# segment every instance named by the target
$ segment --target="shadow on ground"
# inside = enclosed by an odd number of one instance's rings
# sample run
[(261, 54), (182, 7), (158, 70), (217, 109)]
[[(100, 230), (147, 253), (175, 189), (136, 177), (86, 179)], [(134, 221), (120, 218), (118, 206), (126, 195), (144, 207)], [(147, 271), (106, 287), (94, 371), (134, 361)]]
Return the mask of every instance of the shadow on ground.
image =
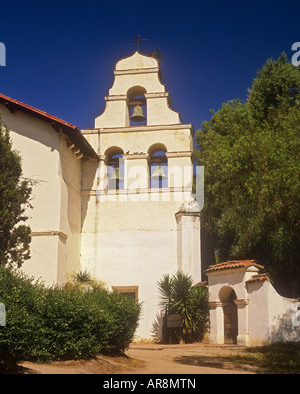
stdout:
[(225, 357), (220, 356), (216, 357), (216, 356), (203, 355), (191, 356), (184, 355), (174, 358), (174, 362), (185, 365), (214, 368), (230, 370), (238, 370), (246, 372), (258, 372), (258, 367), (254, 365), (250, 365), (243, 362), (237, 361), (232, 361)]
[(0, 375), (5, 374), (9, 375), (12, 374), (33, 374), (37, 374), (37, 372), (30, 368), (28, 368), (21, 366), (17, 365), (9, 368), (6, 368), (0, 367)]

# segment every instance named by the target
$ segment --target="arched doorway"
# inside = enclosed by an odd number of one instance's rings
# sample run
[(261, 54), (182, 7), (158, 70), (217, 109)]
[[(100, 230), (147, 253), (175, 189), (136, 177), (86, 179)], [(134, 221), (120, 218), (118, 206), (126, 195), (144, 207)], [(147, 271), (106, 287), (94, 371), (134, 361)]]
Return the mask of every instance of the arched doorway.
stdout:
[(230, 287), (225, 285), (221, 290), (219, 295), (222, 302), (223, 311), (224, 315), (224, 344), (237, 344), (238, 328), (238, 321), (237, 306), (234, 301), (237, 297), (235, 291)]

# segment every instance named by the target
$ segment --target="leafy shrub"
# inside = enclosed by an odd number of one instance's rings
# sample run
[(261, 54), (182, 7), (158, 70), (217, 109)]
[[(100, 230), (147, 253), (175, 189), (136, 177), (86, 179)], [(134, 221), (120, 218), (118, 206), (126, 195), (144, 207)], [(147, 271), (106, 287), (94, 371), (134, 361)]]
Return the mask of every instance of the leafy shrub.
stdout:
[(33, 313), (34, 307), (33, 299), (38, 298), (33, 294), (38, 290), (36, 285), (31, 283), (26, 277), (20, 274), (14, 276), (11, 269), (6, 269), (0, 265), (0, 302), (4, 303), (6, 310), (6, 326), (0, 328), (0, 362), (5, 361), (6, 365), (9, 366), (24, 358), (25, 354), (32, 344), (33, 336), (30, 334), (35, 332), (36, 322), (36, 315)]
[(102, 354), (112, 355), (121, 354), (128, 346), (132, 339), (137, 326), (140, 312), (140, 305), (131, 298), (102, 289), (97, 289), (83, 292), (76, 288), (68, 290), (58, 287), (48, 288), (38, 282), (34, 282), (23, 273), (0, 266), (0, 301), (6, 305), (6, 327), (0, 327), (0, 365), (10, 366), (25, 360), (44, 362), (59, 360), (87, 358)]

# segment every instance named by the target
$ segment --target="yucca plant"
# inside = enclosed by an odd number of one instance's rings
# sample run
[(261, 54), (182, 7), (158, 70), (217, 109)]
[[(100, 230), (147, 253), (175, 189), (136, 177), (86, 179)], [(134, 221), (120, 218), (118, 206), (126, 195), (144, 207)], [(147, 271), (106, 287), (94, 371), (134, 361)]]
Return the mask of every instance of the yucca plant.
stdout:
[(171, 312), (171, 307), (173, 300), (173, 279), (169, 274), (165, 274), (159, 282), (158, 280), (158, 291), (160, 294), (160, 300), (159, 304), (161, 308), (162, 309), (166, 311), (166, 313), (170, 314)]
[(205, 331), (208, 320), (209, 307), (208, 306), (208, 294), (207, 287), (202, 284), (194, 285), (192, 277), (179, 271), (171, 276), (168, 274), (164, 275), (160, 281), (158, 281), (158, 289), (160, 296), (160, 307), (164, 310), (166, 315), (176, 314), (181, 316), (182, 322), (182, 338), (186, 341), (192, 341), (201, 339)]
[(85, 270), (81, 270), (77, 273), (74, 273), (73, 276), (72, 280), (71, 287), (74, 287), (84, 291), (97, 289), (98, 290), (104, 290), (106, 289), (106, 285), (103, 281), (93, 278), (89, 271)]

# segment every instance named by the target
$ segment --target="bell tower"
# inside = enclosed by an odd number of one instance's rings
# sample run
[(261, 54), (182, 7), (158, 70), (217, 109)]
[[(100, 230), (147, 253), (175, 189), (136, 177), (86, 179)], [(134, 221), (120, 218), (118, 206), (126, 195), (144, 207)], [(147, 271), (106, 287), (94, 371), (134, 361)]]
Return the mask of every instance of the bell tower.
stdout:
[(154, 58), (142, 55), (136, 51), (131, 57), (120, 60), (117, 64), (114, 71), (115, 78), (113, 86), (109, 91), (109, 95), (105, 97), (106, 105), (104, 112), (95, 119), (95, 128), (110, 127), (130, 127), (130, 110), (133, 106), (135, 110), (142, 108), (141, 105), (147, 107), (147, 118), (146, 125), (150, 126), (155, 125), (180, 124), (181, 122), (179, 114), (170, 108), (171, 104), (169, 94), (160, 80), (160, 71), (158, 61)]
[(201, 280), (200, 221), (200, 211), (196, 201), (192, 198), (193, 168), (192, 158), (193, 144), (193, 128), (191, 124), (182, 124), (179, 114), (171, 109), (171, 100), (165, 86), (161, 81), (158, 61), (155, 58), (136, 53), (117, 62), (114, 72), (115, 77), (113, 85), (105, 99), (105, 108), (102, 114), (96, 117), (94, 128), (81, 131), (99, 155), (98, 165), (89, 161), (83, 163), (82, 208), (81, 263), (83, 268), (119, 292), (131, 293), (143, 303), (143, 313), (137, 335), (144, 338), (151, 338), (153, 331), (153, 324), (156, 319), (156, 327), (161, 327), (162, 323), (158, 314), (157, 281), (166, 273), (172, 274), (179, 270), (191, 275), (196, 283)]

